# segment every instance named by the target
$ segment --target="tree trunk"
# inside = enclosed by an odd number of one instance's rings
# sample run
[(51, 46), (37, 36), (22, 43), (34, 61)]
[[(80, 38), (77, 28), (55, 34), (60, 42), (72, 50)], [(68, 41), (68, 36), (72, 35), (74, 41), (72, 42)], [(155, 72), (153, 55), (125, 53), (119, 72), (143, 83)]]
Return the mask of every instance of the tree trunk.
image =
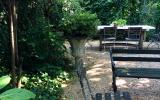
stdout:
[(16, 7), (17, 9), (17, 4), (15, 0), (14, 1), (14, 6), (13, 17), (14, 27), (15, 41), (15, 60), (16, 64), (15, 62), (17, 69), (17, 84), (16, 82), (18, 88), (19, 87), (20, 89), (21, 85), (21, 79), (22, 67), (23, 59), (19, 59), (18, 50), (18, 42), (16, 41), (18, 41), (17, 37), (18, 39), (17, 34), (17, 11)]
[(16, 4), (15, 0), (9, 0), (8, 4), (9, 6), (8, 13), (9, 11), (9, 22), (10, 28), (9, 26), (10, 32), (11, 50), (11, 71), (12, 83), (13, 87), (17, 87), (17, 83), (16, 72), (16, 66), (18, 59), (18, 54), (17, 56), (18, 52), (17, 41), (16, 42), (17, 38), (16, 25), (17, 20), (16, 9)]
[(84, 69), (84, 61), (83, 63), (84, 59), (83, 59), (85, 55), (85, 45), (87, 41), (87, 39), (83, 38), (85, 39), (81, 38), (72, 38), (70, 39), (69, 40), (71, 47), (72, 55), (75, 59), (75, 67), (77, 72), (77, 76), (78, 75), (81, 87), (83, 96), (84, 96), (84, 100), (90, 100), (90, 95), (86, 95), (86, 88), (85, 90), (86, 86), (85, 84), (84, 86), (84, 81), (85, 83), (84, 78), (85, 77), (83, 73), (85, 73), (81, 70)]

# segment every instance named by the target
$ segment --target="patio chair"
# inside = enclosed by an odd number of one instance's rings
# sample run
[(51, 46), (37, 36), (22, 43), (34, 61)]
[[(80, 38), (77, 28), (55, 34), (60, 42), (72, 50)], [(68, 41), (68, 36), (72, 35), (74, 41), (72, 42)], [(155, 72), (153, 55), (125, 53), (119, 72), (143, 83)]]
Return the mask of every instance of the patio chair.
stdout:
[[(102, 39), (103, 43), (101, 44), (105, 44), (103, 45), (104, 47), (104, 49), (107, 45), (108, 44), (110, 47), (113, 46), (115, 47), (116, 35), (117, 31), (117, 27), (104, 27), (103, 34), (102, 35)], [(105, 42), (109, 41), (109, 43), (107, 43)]]
[[(139, 45), (140, 35), (142, 32), (142, 28), (140, 27), (129, 27), (127, 34), (127, 35), (126, 39), (125, 37), (126, 43), (127, 48), (130, 44), (130, 46), (135, 46), (137, 49)], [(134, 43), (128, 43), (131, 42), (138, 42), (136, 44)]]
[(158, 34), (154, 34), (150, 36), (149, 44), (148, 44), (147, 48), (153, 47), (157, 47), (160, 48), (160, 42), (159, 44), (160, 40), (160, 32), (156, 33)]

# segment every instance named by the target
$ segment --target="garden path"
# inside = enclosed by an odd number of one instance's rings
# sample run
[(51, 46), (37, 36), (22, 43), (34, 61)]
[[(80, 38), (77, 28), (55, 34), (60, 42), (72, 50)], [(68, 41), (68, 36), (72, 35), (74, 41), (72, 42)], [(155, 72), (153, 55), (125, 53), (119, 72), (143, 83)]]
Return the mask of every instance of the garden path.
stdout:
[[(93, 42), (95, 43), (90, 43), (86, 46), (89, 47), (86, 51), (85, 61), (87, 69), (87, 77), (89, 80), (90, 85), (93, 93), (94, 94), (98, 92), (101, 93), (112, 92), (111, 81), (112, 83), (112, 74), (110, 61), (109, 54), (108, 52), (101, 51), (98, 51), (98, 42)], [(123, 91), (129, 91), (133, 100), (160, 100), (160, 80), (153, 79), (149, 79), (143, 78), (144, 79), (126, 78), (118, 78), (117, 81), (118, 90)], [(83, 97), (81, 91), (80, 85), (77, 79), (75, 81), (69, 84), (68, 83), (64, 89), (64, 92), (63, 97), (62, 95), (63, 100), (83, 100)], [(158, 64), (155, 65), (160, 65), (160, 63)], [(124, 64), (123, 62), (122, 65)], [(144, 66), (143, 64), (142, 66)]]

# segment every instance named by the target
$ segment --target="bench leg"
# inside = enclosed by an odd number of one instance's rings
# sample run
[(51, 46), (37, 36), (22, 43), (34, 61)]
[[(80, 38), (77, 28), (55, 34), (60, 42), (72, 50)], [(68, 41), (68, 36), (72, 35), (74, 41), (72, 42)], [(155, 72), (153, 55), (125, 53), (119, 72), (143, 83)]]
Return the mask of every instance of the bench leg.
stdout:
[(112, 87), (114, 92), (117, 92), (117, 87), (115, 83), (112, 83)]
[(116, 78), (114, 74), (113, 77), (112, 87), (114, 92), (118, 91), (117, 90), (116, 82)]

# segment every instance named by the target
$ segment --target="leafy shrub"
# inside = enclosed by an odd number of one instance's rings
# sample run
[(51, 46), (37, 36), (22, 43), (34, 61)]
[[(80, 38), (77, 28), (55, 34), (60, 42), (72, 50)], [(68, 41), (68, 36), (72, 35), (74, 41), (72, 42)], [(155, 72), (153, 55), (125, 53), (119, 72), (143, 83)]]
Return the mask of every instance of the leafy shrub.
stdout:
[(6, 22), (7, 18), (8, 18), (6, 13), (0, 8), (0, 17), (1, 15), (0, 20), (0, 66), (7, 66), (8, 67), (10, 63), (11, 62), (7, 59), (10, 59), (10, 38), (8, 30), (7, 20)]
[(59, 73), (65, 72), (63, 71), (71, 72), (72, 71), (71, 67), (72, 68), (71, 66), (69, 70), (64, 68), (65, 67), (56, 66), (48, 64), (43, 64), (45, 65), (41, 65), (38, 69), (38, 72), (41, 73), (48, 73), (48, 75), (55, 78), (61, 74)]
[(123, 19), (119, 19), (114, 21), (111, 23), (119, 26), (123, 26), (126, 25), (127, 21)]
[(70, 76), (69, 73), (66, 72), (61, 69), (61, 67), (54, 67), (50, 65), (47, 67), (46, 65), (44, 68), (40, 69), (42, 71), (38, 74), (34, 75), (28, 75), (22, 79), (25, 84), (25, 88), (29, 89), (30, 90), (36, 94), (36, 96), (35, 100), (59, 100), (60, 97), (62, 92), (63, 91), (61, 86), (62, 84), (63, 83), (70, 80)]
[[(64, 60), (68, 60), (63, 58), (65, 58), (66, 49), (64, 45), (63, 46), (64, 40), (64, 39), (61, 34), (60, 34), (53, 29), (52, 25), (44, 15), (45, 15), (42, 8), (44, 6), (39, 0), (34, 2), (35, 5), (32, 5), (33, 1), (32, 0), (30, 1), (22, 0), (18, 2), (21, 4), (21, 5), (18, 10), (19, 19), (18, 24), (18, 36), (19, 42), (18, 41), (19, 52), (19, 58), (23, 58), (23, 65), (22, 63), (23, 70), (30, 72), (34, 70), (35, 71), (37, 65), (45, 64), (48, 63), (57, 66), (63, 66), (67, 65)], [(59, 25), (55, 25), (53, 26), (57, 26)], [(57, 24), (59, 22), (58, 20)], [(45, 3), (47, 2), (46, 0)], [(51, 10), (50, 8), (49, 11)]]
[[(64, 45), (64, 39), (60, 33), (56, 32), (55, 32), (61, 18), (61, 3), (57, 4), (58, 0), (50, 0), (53, 1), (52, 3), (48, 1), (42, 0), (35, 1), (31, 0), (20, 0), (18, 5), (17, 10), (18, 16), (17, 27), (18, 51), (20, 60), (20, 64), (22, 64), (24, 74), (25, 73), (31, 73), (31, 75), (27, 76), (28, 80), (26, 86), (24, 86), (31, 90), (32, 90), (37, 94), (36, 99), (45, 100), (52, 100), (60, 95), (59, 92), (61, 92), (61, 83), (66, 80), (68, 80), (67, 76), (69, 75), (63, 70), (65, 69), (70, 70), (68, 69), (72, 69), (69, 64), (70, 64), (70, 60), (69, 59), (65, 57), (66, 49)], [(0, 17), (4, 18), (0, 19), (0, 66), (7, 66), (9, 69), (10, 61), (10, 50), (9, 46), (10, 42), (7, 22), (7, 14), (3, 17), (1, 15), (4, 10), (0, 7)], [(45, 64), (51, 64), (54, 66), (42, 66)], [(35, 82), (39, 80), (43, 81), (39, 83)], [(44, 73), (47, 73), (47, 76), (44, 75)], [(54, 67), (56, 66), (61, 66), (59, 67)], [(50, 98), (51, 99), (46, 99), (46, 98)], [(23, 59), (21, 62), (21, 58)], [(3, 69), (1, 70), (3, 73)], [(48, 8), (44, 8), (47, 7), (48, 6)], [(38, 70), (38, 75), (37, 73)]]
[(61, 26), (65, 29), (63, 29), (64, 33), (65, 36), (70, 37), (91, 37), (95, 35), (96, 35), (97, 27), (100, 23), (99, 19), (98, 19), (96, 14), (92, 14), (88, 12), (81, 12), (79, 13), (74, 14), (68, 19), (64, 20), (64, 21), (63, 25), (65, 26)]
[[(30, 91), (25, 89), (13, 88), (14, 89), (10, 89), (0, 94), (0, 100), (28, 100), (34, 98), (35, 98), (35, 94)], [(4, 87), (10, 83), (11, 78), (8, 76), (2, 76), (4, 77), (0, 77), (0, 89), (4, 88)]]
[(3, 66), (0, 66), (0, 76), (2, 76), (6, 75), (9, 71), (9, 69)]
[(35, 99), (36, 100), (57, 100), (57, 98), (60, 94), (61, 90), (61, 86), (60, 83), (59, 83), (55, 80), (50, 77), (50, 75), (49, 77), (47, 73), (42, 73), (41, 76), (37, 75), (32, 76), (32, 78), (29, 78), (29, 79), (26, 85), (24, 86), (27, 88), (32, 91), (37, 95)]
[[(61, 4), (59, 0), (51, 0), (53, 4), (49, 5), (51, 4), (47, 1), (43, 0), (32, 1), (34, 0), (20, 0), (18, 5), (17, 10), (18, 15), (17, 28), (18, 49), (18, 53), (20, 60), (20, 64), (22, 64), (23, 70), (27, 71), (31, 72), (30, 71), (34, 69), (37, 64), (41, 64), (48, 63), (52, 64), (56, 66), (62, 66), (66, 65), (64, 59), (65, 61), (64, 56), (66, 52), (66, 47), (62, 44), (64, 43), (64, 39), (61, 34), (58, 33), (56, 28), (57, 28), (62, 15), (61, 14)], [(7, 14), (4, 9), (3, 10), (1, 6), (0, 8), (0, 66), (4, 66), (10, 68), (10, 59), (11, 55), (10, 50), (10, 38), (8, 30), (8, 20)], [(50, 21), (49, 22), (48, 17), (52, 17)], [(46, 7), (48, 7), (46, 12), (45, 6)], [(47, 16), (48, 12), (50, 15)], [(21, 58), (23, 59), (21, 62)], [(49, 3), (48, 5), (46, 4)]]

